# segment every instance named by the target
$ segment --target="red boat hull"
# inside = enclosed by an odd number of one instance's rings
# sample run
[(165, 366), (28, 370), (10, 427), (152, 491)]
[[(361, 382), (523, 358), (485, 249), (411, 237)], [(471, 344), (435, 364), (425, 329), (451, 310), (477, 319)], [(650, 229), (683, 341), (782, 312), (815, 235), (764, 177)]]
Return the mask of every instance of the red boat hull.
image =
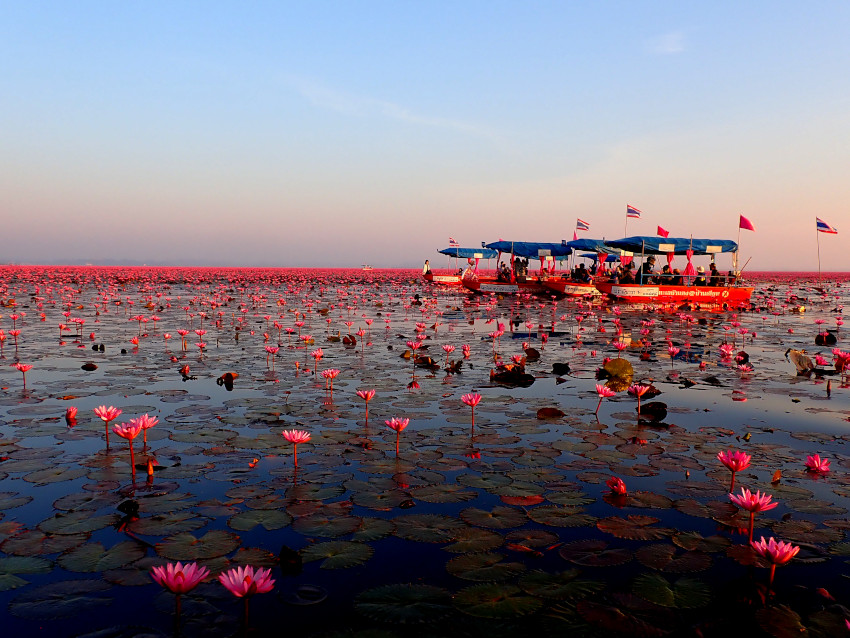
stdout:
[(443, 275), (435, 274), (432, 272), (423, 275), (424, 280), (430, 283), (438, 284), (442, 285), (459, 286), (461, 285), (461, 276), (456, 274), (452, 275)]
[(538, 294), (551, 292), (542, 281), (519, 281), (512, 283), (510, 282), (500, 281), (493, 277), (488, 277), (470, 276), (468, 275), (463, 277), (461, 282), (464, 287), (469, 290), (476, 293), (491, 293), (508, 295), (521, 293)]
[(545, 282), (547, 288), (561, 295), (573, 297), (583, 297), (588, 295), (597, 296), (601, 294), (593, 283), (586, 283), (576, 282), (560, 279), (552, 279)]
[(623, 302), (638, 303), (696, 303), (702, 305), (726, 306), (732, 308), (749, 302), (754, 289), (750, 287), (736, 287), (681, 286), (640, 284), (620, 284), (608, 282), (599, 282), (594, 285), (602, 293)]

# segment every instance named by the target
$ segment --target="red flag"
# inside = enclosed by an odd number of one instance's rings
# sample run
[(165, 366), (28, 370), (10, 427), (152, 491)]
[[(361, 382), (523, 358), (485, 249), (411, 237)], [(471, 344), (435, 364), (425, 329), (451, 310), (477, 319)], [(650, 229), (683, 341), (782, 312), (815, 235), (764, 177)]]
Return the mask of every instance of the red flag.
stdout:
[(739, 228), (748, 230), (755, 231), (755, 229), (753, 225), (747, 218), (740, 214)]
[(666, 238), (669, 236), (669, 231), (665, 230), (661, 226), (657, 226), (657, 235)]
[(577, 234), (577, 233), (575, 230), (574, 233), (573, 241), (576, 241), (578, 239)]

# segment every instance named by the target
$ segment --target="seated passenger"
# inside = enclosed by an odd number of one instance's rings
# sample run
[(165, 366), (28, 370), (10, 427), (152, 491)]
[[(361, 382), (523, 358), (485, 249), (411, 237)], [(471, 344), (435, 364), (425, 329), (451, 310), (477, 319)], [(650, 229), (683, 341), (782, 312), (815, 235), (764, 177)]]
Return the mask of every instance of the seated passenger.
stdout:
[(669, 264), (663, 267), (659, 276), (658, 277), (658, 283), (668, 285), (670, 285), (672, 281), (673, 275)]
[(582, 264), (575, 270), (577, 270), (574, 276), (574, 280), (584, 283), (589, 283), (591, 279), (589, 274), (584, 264)]
[(698, 286), (706, 286), (707, 282), (705, 274), (705, 270), (703, 266), (699, 266), (697, 269), (697, 274), (696, 278), (693, 283), (693, 285)]
[(656, 260), (654, 256), (649, 256), (646, 261), (642, 264), (640, 272), (640, 283), (658, 283), (654, 269)]
[(670, 285), (679, 286), (683, 285), (683, 278), (679, 269), (674, 269), (670, 282)]
[(622, 266), (622, 271), (619, 278), (619, 283), (624, 284), (631, 284), (635, 283), (635, 278), (632, 271), (633, 265), (631, 262)]

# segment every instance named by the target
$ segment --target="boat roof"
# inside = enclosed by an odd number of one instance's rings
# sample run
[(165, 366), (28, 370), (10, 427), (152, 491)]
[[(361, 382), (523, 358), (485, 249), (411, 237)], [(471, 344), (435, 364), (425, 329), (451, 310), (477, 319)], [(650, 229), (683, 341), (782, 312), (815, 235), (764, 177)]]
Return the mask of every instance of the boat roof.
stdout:
[(633, 253), (656, 254), (664, 254), (673, 253), (679, 255), (686, 254), (686, 250), (693, 250), (693, 254), (702, 255), (726, 252), (737, 252), (738, 244), (732, 240), (663, 237), (653, 236), (634, 236), (621, 239), (605, 241), (606, 245), (612, 248)]
[(576, 251), (588, 251), (610, 253), (614, 251), (611, 248), (607, 246), (603, 239), (581, 238), (566, 242), (567, 246)]
[(571, 254), (572, 250), (567, 244), (567, 242), (521, 242), (500, 240), (486, 244), (486, 247), (503, 253), (512, 253), (513, 255), (528, 258), (538, 258), (542, 256), (565, 257)]
[(498, 251), (487, 248), (449, 247), (438, 251), (440, 253), (454, 257), (467, 259), (476, 257), (489, 259), (498, 257)]

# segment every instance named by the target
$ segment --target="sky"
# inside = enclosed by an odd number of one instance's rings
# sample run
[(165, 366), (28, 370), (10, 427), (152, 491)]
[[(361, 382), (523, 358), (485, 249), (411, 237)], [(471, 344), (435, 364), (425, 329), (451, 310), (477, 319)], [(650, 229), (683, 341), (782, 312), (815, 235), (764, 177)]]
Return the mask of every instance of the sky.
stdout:
[[(850, 2), (659, 2), (439, 1), (68, 2), (0, 1), (0, 206), (3, 222), (1, 263), (131, 263), (226, 266), (416, 267), (427, 258), (439, 266), (450, 236), (466, 247), (500, 239), (545, 242), (572, 239), (577, 217), (591, 225), (582, 237), (615, 239), (627, 235), (654, 235), (659, 224), (674, 236), (737, 239), (739, 214), (748, 217), (757, 231), (741, 231), (741, 260), (752, 270), (817, 270), (818, 239), (822, 270), (850, 271)], [(816, 234), (815, 216), (840, 230), (838, 235)], [(642, 210), (642, 218), (625, 224), (627, 203)]]

